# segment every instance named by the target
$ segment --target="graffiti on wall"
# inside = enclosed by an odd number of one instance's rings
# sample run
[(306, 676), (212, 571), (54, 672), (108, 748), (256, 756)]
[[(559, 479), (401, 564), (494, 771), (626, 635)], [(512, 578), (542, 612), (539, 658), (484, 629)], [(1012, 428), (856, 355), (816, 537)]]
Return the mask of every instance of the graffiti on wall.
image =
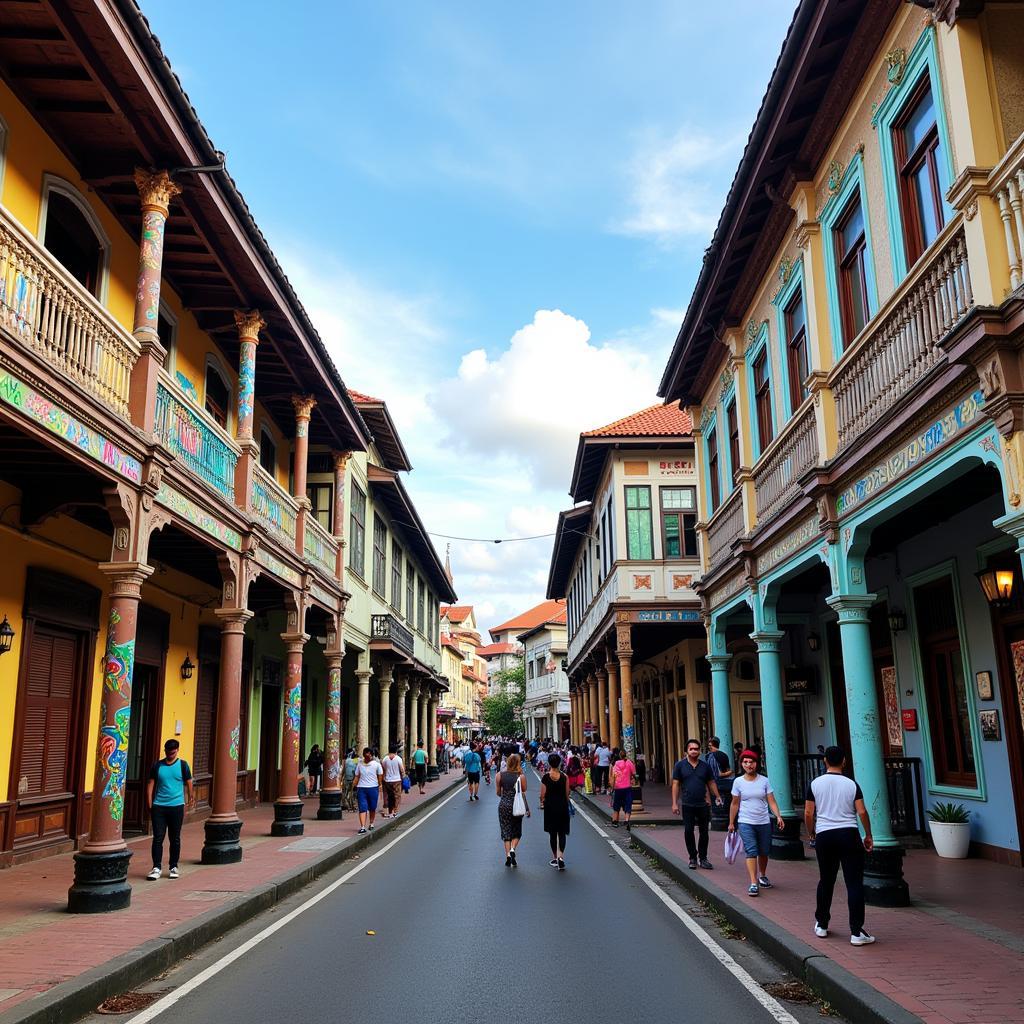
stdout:
[(194, 526), (214, 537), (230, 548), (237, 551), (241, 550), (242, 543), (240, 534), (204, 511), (184, 495), (162, 482), (156, 496), (156, 501), (175, 512)]

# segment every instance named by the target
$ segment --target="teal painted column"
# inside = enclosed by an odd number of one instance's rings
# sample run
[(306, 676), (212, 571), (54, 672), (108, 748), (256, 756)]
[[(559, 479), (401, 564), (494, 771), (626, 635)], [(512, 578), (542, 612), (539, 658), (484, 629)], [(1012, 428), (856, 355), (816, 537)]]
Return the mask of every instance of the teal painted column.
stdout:
[(733, 752), (733, 734), (729, 682), (729, 666), (732, 659), (732, 655), (707, 655), (706, 657), (711, 667), (712, 679), (712, 705), (714, 724), (714, 731), (721, 741), (721, 748), (732, 760)]
[(786, 740), (783, 683), (781, 667), (780, 648), (784, 633), (777, 630), (759, 630), (749, 635), (757, 644), (764, 741), (767, 771), (785, 826), (781, 832), (773, 823), (772, 852), (776, 859), (804, 859), (804, 850), (800, 835), (801, 819), (795, 815), (792, 803), (789, 752)]
[(909, 904), (909, 892), (902, 875), (903, 851), (892, 831), (891, 818), (870, 634), (869, 612), (876, 599), (874, 594), (835, 595), (826, 599), (826, 603), (838, 614), (852, 754), (856, 774), (870, 818), (875, 849), (868, 858), (865, 870), (865, 889), (868, 902), (888, 906)]

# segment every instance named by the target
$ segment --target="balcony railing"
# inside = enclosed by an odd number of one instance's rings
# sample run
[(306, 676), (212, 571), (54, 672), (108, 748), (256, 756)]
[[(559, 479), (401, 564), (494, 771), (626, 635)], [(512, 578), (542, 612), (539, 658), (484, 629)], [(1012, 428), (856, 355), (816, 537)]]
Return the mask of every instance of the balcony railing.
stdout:
[(307, 510), (303, 547), (305, 557), (330, 576), (334, 576), (336, 569), (337, 544), (311, 512)]
[(874, 428), (882, 416), (892, 408), (944, 358), (939, 342), (966, 314), (973, 304), (966, 244), (959, 217), (949, 224), (928, 259), (921, 261), (833, 371), (829, 381), (836, 404), (839, 449), (843, 449), (863, 433)]
[(256, 466), (253, 479), (251, 501), (251, 512), (292, 548), (295, 543), (298, 508), (293, 498), (262, 467)]
[(807, 400), (754, 467), (753, 476), (756, 498), (758, 524), (768, 520), (795, 498), (799, 492), (798, 479), (819, 461), (819, 453), (814, 404)]
[(1024, 134), (1022, 134), (997, 167), (993, 170), (988, 187), (997, 202), (1004, 227), (1008, 257), (1008, 268), (1011, 288), (1017, 289), (1024, 280), (1024, 205)]
[(383, 640), (388, 641), (395, 647), (411, 655), (414, 651), (414, 633), (394, 616), (389, 614), (372, 615), (371, 624), (371, 640)]
[(709, 551), (709, 563), (711, 567), (717, 566), (729, 555), (731, 544), (745, 532), (744, 513), (741, 488), (737, 487), (708, 523), (707, 532)]
[(200, 409), (181, 400), (163, 383), (158, 383), (154, 433), (158, 440), (179, 458), (191, 472), (230, 501), (234, 501), (234, 476), (237, 456), (225, 432)]
[(0, 212), (0, 324), (44, 359), (123, 418), (127, 418), (130, 375), (139, 353), (135, 341), (94, 298), (12, 220)]

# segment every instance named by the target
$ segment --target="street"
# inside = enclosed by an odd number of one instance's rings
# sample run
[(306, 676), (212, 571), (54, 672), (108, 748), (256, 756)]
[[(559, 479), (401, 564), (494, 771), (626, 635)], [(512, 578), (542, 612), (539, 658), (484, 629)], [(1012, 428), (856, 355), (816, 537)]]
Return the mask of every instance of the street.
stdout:
[(722, 941), (729, 951), (712, 955), (709, 937), (689, 918), (697, 936), (686, 927), (686, 910), (700, 909), (632, 853), (623, 856), (629, 837), (575, 816), (563, 875), (553, 871), (537, 805), (537, 779), (531, 774), (530, 804), (535, 815), (526, 821), (518, 869), (504, 868), (493, 790), (483, 787), (480, 802), (469, 804), (460, 787), (433, 812), (417, 820), (355, 864), (344, 865), (316, 891), (306, 889), (286, 905), (215, 943), (147, 988), (167, 994), (130, 1020), (135, 1024), (172, 1019), (248, 1024), (256, 1013), (265, 1021), (313, 1020), (338, 1011), (347, 1020), (522, 1020), (529, 1017), (608, 1021), (740, 1020), (755, 1023), (821, 1019), (815, 1006), (779, 1004), (760, 989), (761, 981), (782, 979), (782, 971), (741, 942)]

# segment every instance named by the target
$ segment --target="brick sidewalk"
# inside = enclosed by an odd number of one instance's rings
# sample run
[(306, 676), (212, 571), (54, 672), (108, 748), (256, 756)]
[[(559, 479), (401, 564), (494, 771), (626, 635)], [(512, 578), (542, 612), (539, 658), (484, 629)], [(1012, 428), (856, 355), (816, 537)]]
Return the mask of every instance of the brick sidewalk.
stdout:
[[(1024, 945), (1024, 871), (976, 859), (953, 861), (939, 859), (930, 849), (907, 851), (904, 870), (915, 906), (901, 909), (868, 908), (866, 926), (879, 940), (872, 947), (850, 947), (846, 930), (846, 901), (841, 876), (836, 888), (830, 938), (818, 939), (812, 933), (817, 872), (813, 858), (803, 862), (772, 862), (769, 874), (776, 888), (748, 901), (752, 908), (804, 943), (811, 946), (929, 1024), (1024, 1024), (1024, 973), (1021, 968)], [(742, 860), (729, 867), (722, 859), (723, 833), (713, 833), (710, 853), (717, 870), (698, 872), (701, 883), (711, 889), (745, 899), (747, 877)], [(639, 829), (649, 846), (687, 860), (682, 829), (652, 828)]]
[[(323, 855), (325, 851), (352, 844), (358, 828), (357, 814), (346, 812), (342, 821), (316, 821), (319, 799), (310, 796), (304, 803), (304, 836), (299, 838), (272, 838), (269, 834), (274, 808), (269, 804), (241, 811), (243, 860), (235, 865), (205, 866), (199, 863), (204, 834), (202, 821), (186, 825), (182, 834), (181, 878), (171, 881), (166, 875), (155, 883), (144, 878), (151, 868), (148, 835), (128, 840), (133, 853), (128, 877), (133, 889), (131, 906), (127, 910), (104, 915), (71, 915), (66, 912), (67, 891), (73, 879), (72, 854), (46, 858), (0, 871), (0, 1013), (158, 936), (174, 926), (184, 924), (240, 894), (251, 891)], [(415, 788), (403, 798), (402, 811), (410, 810), (456, 780), (452, 772), (427, 786), (427, 794), (421, 798)]]

